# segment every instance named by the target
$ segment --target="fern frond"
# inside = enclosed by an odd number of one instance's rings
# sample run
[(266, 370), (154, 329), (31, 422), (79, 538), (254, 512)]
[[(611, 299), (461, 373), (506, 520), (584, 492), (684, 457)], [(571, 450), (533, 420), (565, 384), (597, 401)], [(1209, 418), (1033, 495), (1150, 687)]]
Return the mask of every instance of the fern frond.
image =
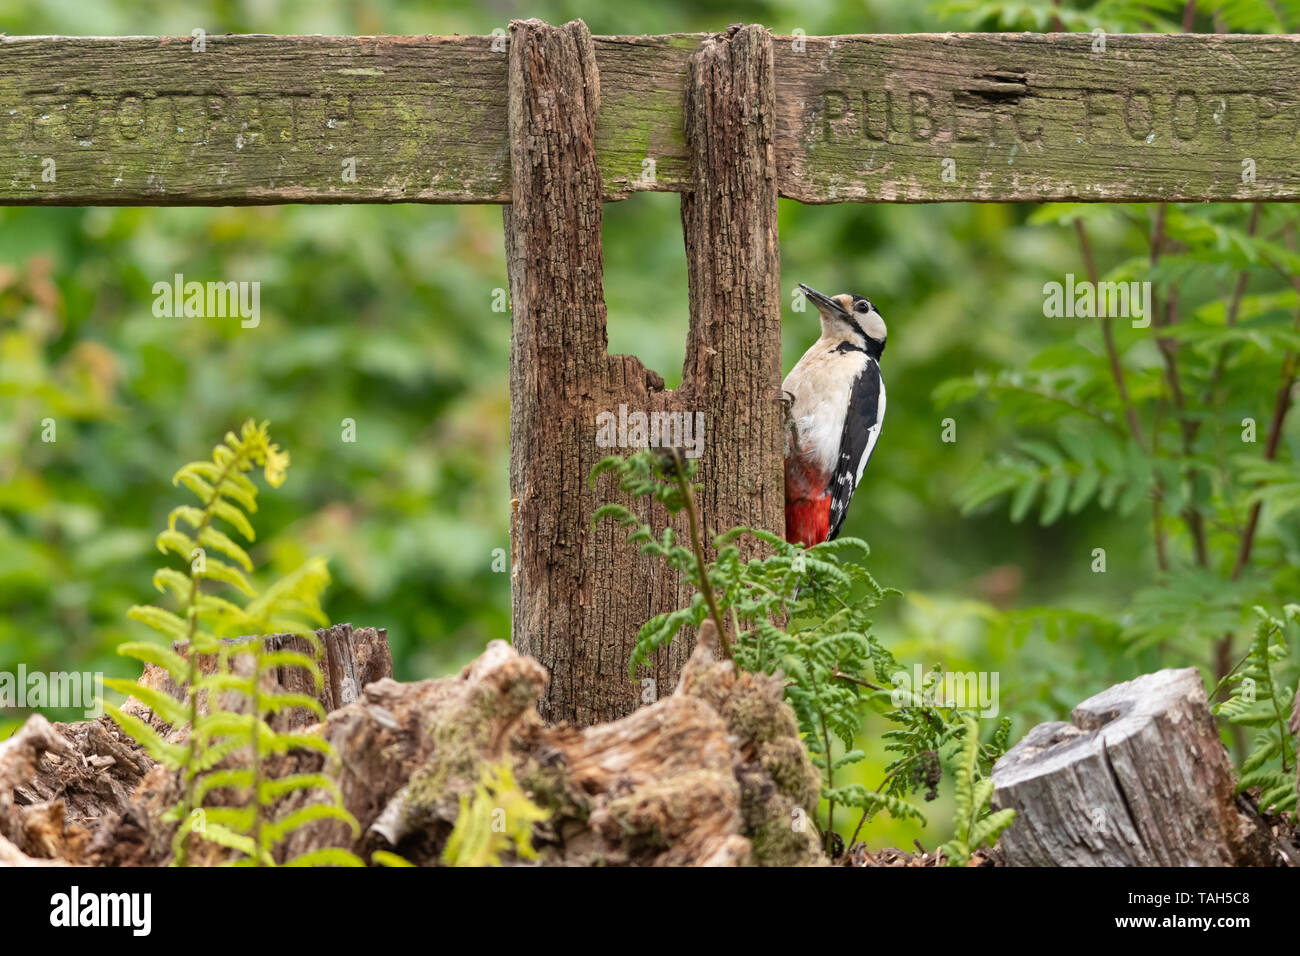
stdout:
[(164, 668), (175, 681), (183, 681), (188, 671), (189, 664), (187, 659), (170, 648), (153, 643), (143, 642), (124, 642), (117, 646), (116, 651), (119, 655), (131, 657), (137, 660)]
[[(285, 866), (296, 867), (335, 866), (358, 867), (364, 867), (366, 863), (349, 851), (334, 847), (324, 847), (300, 855), (286, 862)], [(393, 854), (385, 854), (378, 850), (374, 856), (378, 857), (382, 854), (386, 857), (400, 858)], [(412, 866), (408, 863), (385, 862), (384, 865), (391, 866), (403, 865)]]
[(994, 789), (991, 779), (979, 777), (979, 730), (977, 721), (972, 716), (964, 715), (962, 719), (962, 733), (955, 772), (954, 806), (954, 838), (940, 847), (950, 866), (966, 866), (975, 850), (987, 843), (991, 844), (1014, 820), (1016, 811), (1009, 809), (989, 813), (988, 804)]
[[(274, 488), (283, 482), (290, 457), (270, 440), (266, 424), (248, 421), (213, 448), (211, 460), (190, 462), (173, 474), (173, 485), (186, 487), (200, 502), (175, 506), (155, 542), (160, 552), (181, 557), (188, 573), (164, 567), (152, 576), (155, 589), (174, 596), (181, 609), (176, 613), (151, 605), (134, 605), (127, 614), (185, 648), (184, 656), (169, 647), (134, 642), (121, 645), (118, 652), (163, 667), (182, 688), (186, 699), (177, 701), (160, 692), (125, 681), (109, 681), (109, 686), (138, 698), (173, 727), (190, 727), (186, 744), (171, 744), (146, 723), (110, 706), (111, 716), (154, 757), (179, 773), (184, 784), (182, 800), (164, 816), (179, 825), (173, 841), (176, 865), (185, 865), (193, 834), (243, 855), (236, 864), (273, 865), (275, 845), (293, 829), (316, 819), (330, 818), (347, 822), (355, 834), (356, 823), (342, 807), (337, 785), (324, 774), (302, 774), (275, 780), (262, 776), (266, 756), (308, 749), (332, 758), (333, 750), (324, 738), (306, 733), (275, 733), (262, 716), (301, 707), (323, 720), (324, 708), (311, 695), (263, 689), (263, 677), (287, 666), (308, 670), (318, 689), (324, 682), (318, 660), (324, 649), (310, 625), (329, 625), (319, 602), (330, 577), (323, 559), (311, 559), (258, 594), (246, 575), (253, 571), (252, 558), (242, 546), (213, 523), (219, 519), (248, 541), (256, 540), (249, 514), (257, 512), (257, 486), (247, 477), (254, 467), (262, 467), (264, 480)], [(265, 648), (262, 637), (232, 644), (221, 639), (244, 634), (300, 633), (312, 653)], [(270, 818), (276, 803), (290, 793), (305, 790), (322, 791), (330, 802), (311, 805), (278, 819)], [(301, 866), (356, 861), (346, 851), (328, 848), (294, 861)], [(246, 805), (206, 807), (203, 800), (214, 790), (247, 791)], [(227, 585), (247, 598), (244, 606), (202, 587), (206, 583)], [(215, 660), (215, 669), (205, 673), (198, 669), (202, 654)], [(207, 712), (200, 712), (199, 695), (206, 695)]]
[(881, 810), (886, 810), (896, 819), (914, 819), (922, 826), (926, 826), (926, 818), (920, 810), (898, 797), (872, 791), (858, 783), (831, 789), (823, 789), (822, 799), (828, 801), (834, 800), (838, 804), (855, 807), (868, 812), (868, 819)]
[(372, 853), (371, 857), (371, 861), (377, 865), (389, 867), (414, 867), (415, 865), (398, 855), (388, 851), (379, 850)]
[(309, 823), (320, 820), (335, 820), (348, 826), (354, 838), (360, 835), (360, 826), (352, 815), (339, 804), (329, 803), (317, 803), (292, 811), (281, 818), (264, 824), (264, 838), (271, 843), (278, 843), (295, 830)]
[(549, 820), (550, 814), (532, 802), (517, 786), (510, 765), (506, 763), (485, 766), (472, 796), (462, 796), (457, 820), (443, 850), (442, 861), (450, 866), (495, 866), (501, 863), (501, 854), (512, 851), (519, 859), (536, 859), (531, 840), (534, 825)]
[(105, 678), (103, 682), (105, 686), (129, 697), (133, 697), (145, 704), (153, 712), (173, 726), (178, 726), (184, 724), (187, 714), (183, 704), (163, 691), (130, 680)]
[(127, 614), (128, 618), (144, 623), (171, 640), (183, 640), (188, 637), (189, 627), (185, 619), (163, 609), (152, 605), (134, 605), (128, 609)]
[(114, 705), (105, 705), (105, 710), (113, 721), (126, 733), (130, 736), (156, 761), (172, 769), (179, 769), (184, 765), (185, 755), (185, 747), (165, 741), (154, 728), (133, 715), (124, 712)]

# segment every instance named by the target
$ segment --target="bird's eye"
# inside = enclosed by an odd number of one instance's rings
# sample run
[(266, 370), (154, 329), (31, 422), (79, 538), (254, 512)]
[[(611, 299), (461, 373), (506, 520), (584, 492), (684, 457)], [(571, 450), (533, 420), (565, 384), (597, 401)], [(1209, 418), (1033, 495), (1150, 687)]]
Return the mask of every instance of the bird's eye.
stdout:
[(855, 307), (856, 312), (865, 314), (871, 310), (871, 304), (865, 301), (859, 301)]

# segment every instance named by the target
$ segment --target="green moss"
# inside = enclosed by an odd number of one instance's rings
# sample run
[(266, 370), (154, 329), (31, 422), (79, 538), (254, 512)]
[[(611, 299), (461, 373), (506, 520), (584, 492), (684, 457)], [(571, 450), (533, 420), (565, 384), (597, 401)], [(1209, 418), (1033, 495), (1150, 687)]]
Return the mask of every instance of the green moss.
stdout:
[(477, 733), (477, 724), (473, 721), (454, 720), (441, 723), (432, 731), (435, 738), (434, 751), (428, 762), (412, 773), (408, 783), (406, 808), (408, 816), (414, 815), (413, 819), (426, 819), (431, 816), (453, 819), (461, 796), (469, 794), (478, 778), (483, 737)]
[(585, 822), (590, 814), (590, 801), (583, 795), (569, 787), (562, 766), (558, 765), (545, 766), (535, 759), (529, 759), (518, 767), (516, 772), (520, 785), (539, 806), (551, 810), (554, 816), (579, 820)]
[(818, 775), (809, 760), (802, 744), (797, 738), (781, 738), (761, 745), (759, 757), (761, 766), (780, 790), (789, 796), (799, 805), (807, 805), (815, 802), (820, 786)]
[[(796, 809), (804, 806), (772, 783), (764, 773), (754, 771), (742, 775), (742, 810), (745, 834), (751, 842), (753, 863), (762, 866), (797, 866), (816, 865), (824, 860), (816, 836), (806, 830), (802, 832), (795, 829)], [(806, 807), (806, 826), (811, 827), (811, 809)]]

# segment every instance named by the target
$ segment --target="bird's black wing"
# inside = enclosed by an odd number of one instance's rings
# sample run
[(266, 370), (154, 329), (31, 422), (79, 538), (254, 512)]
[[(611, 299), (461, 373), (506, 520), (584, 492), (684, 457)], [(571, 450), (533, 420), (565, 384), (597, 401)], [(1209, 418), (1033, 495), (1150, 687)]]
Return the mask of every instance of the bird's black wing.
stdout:
[(836, 539), (844, 522), (853, 494), (876, 444), (883, 423), (884, 403), (883, 383), (879, 366), (874, 359), (868, 358), (852, 385), (849, 405), (841, 438), (839, 455), (831, 480), (831, 497), (828, 540)]

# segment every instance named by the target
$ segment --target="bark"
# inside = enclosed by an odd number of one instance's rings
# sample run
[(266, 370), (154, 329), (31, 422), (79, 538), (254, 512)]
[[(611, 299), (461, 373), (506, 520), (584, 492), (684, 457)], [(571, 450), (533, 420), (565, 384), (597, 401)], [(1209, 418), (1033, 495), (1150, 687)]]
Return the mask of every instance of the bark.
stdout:
[(681, 392), (664, 391), (662, 379), (632, 356), (608, 356), (600, 239), (602, 186), (595, 145), (595, 116), (600, 107), (600, 83), (592, 40), (581, 21), (557, 28), (528, 20), (512, 24), (509, 79), (511, 202), (504, 214), (512, 303), (511, 436), (513, 644), (545, 665), (551, 679), (540, 707), (542, 717), (585, 725), (621, 717), (673, 685), (691, 650), (689, 633), (660, 655), (634, 682), (625, 673), (638, 629), (647, 619), (690, 599), (673, 573), (639, 556), (612, 521), (593, 528), (590, 517), (601, 504), (616, 500), (660, 527), (668, 523), (663, 510), (632, 502), (605, 482), (593, 491), (586, 480), (593, 466), (608, 454), (635, 450), (598, 444), (599, 414), (642, 413), (704, 414), (702, 514), (710, 531), (742, 524), (781, 529), (779, 405), (780, 349), (775, 175), (772, 158), (772, 79), (770, 39), (759, 27), (706, 41), (693, 62), (689, 111), (695, 188), (683, 205), (691, 280), (691, 329)]
[[(815, 814), (819, 779), (800, 740), (793, 712), (783, 700), (781, 679), (736, 672), (731, 663), (715, 661), (716, 642), (706, 639), (697, 646), (675, 693), (618, 721), (584, 729), (546, 724), (535, 709), (547, 685), (546, 669), (497, 640), (457, 677), (403, 685), (387, 679), (366, 687), (363, 699), (332, 714), (323, 731), (343, 757), (340, 783), (348, 808), (360, 821), (364, 835), (352, 847), (364, 859), (377, 849), (391, 850), (419, 865), (435, 864), (460, 811), (460, 798), (470, 795), (485, 766), (508, 761), (519, 784), (551, 819), (535, 829), (535, 844), (545, 865), (806, 865), (824, 862), (814, 830), (802, 823)], [(347, 837), (337, 825), (319, 825), (296, 834), (287, 850), (292, 855)], [(277, 772), (314, 769), (317, 759), (304, 753)]]
[(1014, 807), (1018, 817), (999, 843), (1008, 865), (1165, 866), (1295, 865), (1247, 802), (1236, 798), (1233, 771), (1210, 712), (1199, 672), (1192, 669), (1159, 671), (1112, 687), (1075, 707), (1070, 723), (1053, 722), (1038, 725), (994, 766), (994, 807)]
[(687, 405), (706, 410), (707, 431), (701, 461), (703, 485), (698, 501), (710, 537), (738, 524), (783, 532), (785, 504), (781, 391), (781, 303), (776, 166), (774, 160), (775, 99), (772, 38), (761, 26), (746, 26), (705, 41), (691, 63), (685, 121), (692, 162), (694, 188), (683, 196), (681, 209), (688, 268), (691, 315), (682, 390)]

